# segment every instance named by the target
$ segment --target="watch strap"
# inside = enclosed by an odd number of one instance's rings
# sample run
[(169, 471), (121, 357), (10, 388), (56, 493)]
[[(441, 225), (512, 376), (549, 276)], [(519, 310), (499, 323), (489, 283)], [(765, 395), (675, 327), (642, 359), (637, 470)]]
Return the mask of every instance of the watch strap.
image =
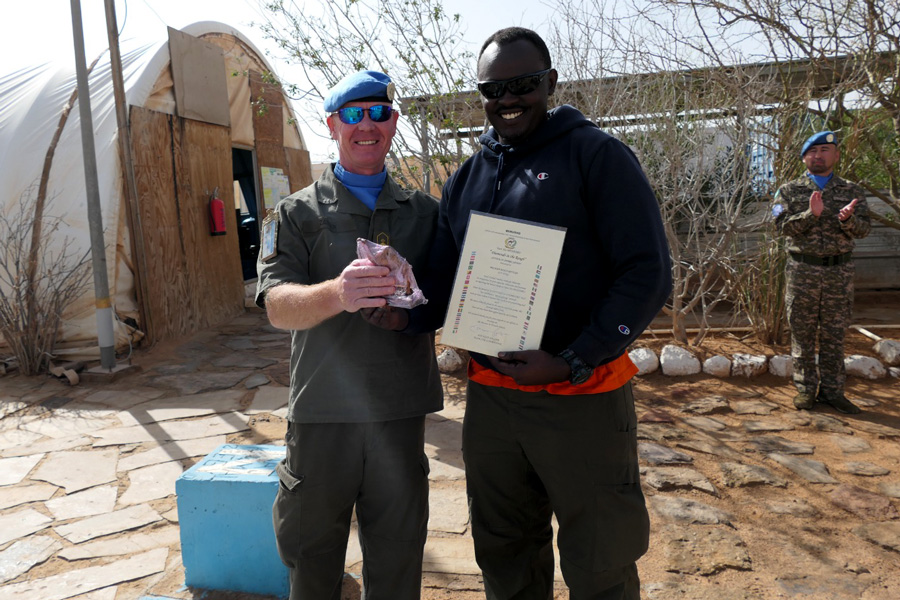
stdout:
[(569, 381), (574, 385), (578, 385), (584, 382), (591, 377), (594, 369), (582, 360), (575, 352), (570, 349), (565, 349), (557, 355), (561, 357), (566, 361), (570, 368), (570, 374)]

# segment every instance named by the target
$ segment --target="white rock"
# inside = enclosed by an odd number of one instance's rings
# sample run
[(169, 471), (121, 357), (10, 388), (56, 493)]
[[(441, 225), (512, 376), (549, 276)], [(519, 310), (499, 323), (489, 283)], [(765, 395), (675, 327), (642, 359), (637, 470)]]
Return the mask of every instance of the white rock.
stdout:
[(464, 364), (463, 360), (453, 348), (447, 348), (437, 356), (437, 362), (439, 369), (442, 373), (451, 373), (460, 369)]
[(15, 542), (6, 549), (0, 553), (0, 583), (4, 583), (28, 571), (34, 566), (43, 562), (59, 550), (63, 546), (60, 542), (49, 536), (31, 536)]
[(246, 414), (251, 414), (270, 413), (287, 406), (289, 399), (289, 388), (272, 384), (260, 386), (256, 391), (252, 403), (249, 408), (243, 411)]
[(110, 485), (108, 486), (98, 486), (79, 492), (50, 500), (45, 503), (46, 508), (51, 512), (56, 520), (61, 521), (108, 513), (114, 509), (118, 490), (116, 486)]
[(0, 546), (4, 545), (8, 542), (20, 538), (24, 538), (36, 532), (44, 529), (52, 523), (53, 519), (42, 514), (30, 508), (26, 508), (22, 510), (0, 516)]
[(670, 376), (690, 375), (700, 373), (701, 369), (701, 362), (691, 352), (678, 346), (672, 345), (668, 345), (663, 348), (660, 358), (660, 362), (663, 374)]
[(118, 450), (111, 449), (102, 451), (69, 451), (54, 453), (45, 460), (31, 476), (33, 480), (45, 481), (59, 487), (64, 487), (69, 494), (103, 484), (116, 481), (116, 465), (119, 455)]
[(738, 353), (733, 355), (732, 372), (732, 376), (756, 377), (766, 372), (767, 362), (767, 357), (760, 355), (753, 355), (742, 353)]
[(900, 342), (889, 339), (883, 339), (875, 344), (874, 351), (889, 365), (900, 365)]
[(852, 355), (844, 359), (846, 371), (848, 375), (852, 375), (868, 379), (878, 379), (886, 376), (887, 372), (885, 368), (880, 361), (874, 358), (860, 355)]
[(128, 558), (102, 565), (78, 569), (68, 569), (57, 574), (42, 578), (31, 578), (25, 581), (6, 585), (3, 589), (5, 598), (19, 600), (63, 600), (126, 582), (143, 578), (164, 571), (169, 552), (169, 548), (160, 548)]
[(900, 367), (889, 367), (889, 370), (891, 377), (896, 378), (900, 378)]
[(720, 355), (716, 355), (707, 359), (703, 363), (703, 372), (710, 375), (721, 378), (730, 376), (732, 365), (731, 360), (724, 356)]
[(770, 374), (780, 377), (791, 377), (793, 373), (792, 362), (792, 357), (788, 355), (776, 355), (769, 360), (768, 369)]
[(43, 453), (39, 455), (0, 459), (0, 486), (5, 486), (20, 483), (44, 457)]
[(632, 361), (639, 370), (637, 375), (645, 375), (656, 371), (659, 367), (659, 359), (653, 350), (646, 348), (637, 348), (629, 352), (629, 356)]
[(138, 504), (124, 509), (71, 522), (54, 528), (56, 533), (75, 544), (90, 540), (107, 535), (139, 528), (145, 525), (161, 520), (161, 516), (147, 504)]

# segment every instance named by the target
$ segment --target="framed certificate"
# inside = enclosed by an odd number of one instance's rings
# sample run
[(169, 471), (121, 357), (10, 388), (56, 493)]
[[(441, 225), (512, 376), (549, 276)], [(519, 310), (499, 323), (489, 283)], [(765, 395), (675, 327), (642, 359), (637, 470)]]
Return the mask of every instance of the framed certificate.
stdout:
[(441, 336), (441, 343), (451, 346), (493, 356), (502, 351), (539, 349), (564, 241), (566, 229), (473, 211), (470, 215), (447, 315)]

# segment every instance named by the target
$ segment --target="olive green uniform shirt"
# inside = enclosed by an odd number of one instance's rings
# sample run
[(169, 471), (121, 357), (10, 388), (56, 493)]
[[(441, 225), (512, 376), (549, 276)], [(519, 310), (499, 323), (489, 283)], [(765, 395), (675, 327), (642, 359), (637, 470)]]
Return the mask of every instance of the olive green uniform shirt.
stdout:
[[(442, 388), (435, 358), (432, 333), (407, 334), (381, 329), (366, 322), (359, 313), (342, 312), (310, 329), (292, 332), (291, 379), (288, 420), (302, 423), (355, 423), (385, 421), (422, 415), (442, 409)], [(437, 200), (422, 192), (402, 190), (389, 175), (372, 211), (357, 198), (334, 176), (333, 167), (327, 169), (318, 181), (281, 201), (276, 208), (277, 218), (276, 256), (258, 262), (257, 304), (264, 308), (266, 291), (283, 283), (310, 285), (335, 278), (356, 257), (356, 239), (361, 237), (392, 246), (409, 261), (417, 277), (423, 273), (436, 225), (438, 206)]]

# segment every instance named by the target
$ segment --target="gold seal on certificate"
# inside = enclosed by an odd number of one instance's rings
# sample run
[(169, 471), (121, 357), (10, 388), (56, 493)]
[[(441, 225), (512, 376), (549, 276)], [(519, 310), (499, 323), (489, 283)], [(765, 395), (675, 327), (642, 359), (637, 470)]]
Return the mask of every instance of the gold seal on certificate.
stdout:
[(503, 351), (539, 349), (565, 236), (565, 228), (471, 211), (447, 315), (441, 335), (442, 344), (494, 356)]

